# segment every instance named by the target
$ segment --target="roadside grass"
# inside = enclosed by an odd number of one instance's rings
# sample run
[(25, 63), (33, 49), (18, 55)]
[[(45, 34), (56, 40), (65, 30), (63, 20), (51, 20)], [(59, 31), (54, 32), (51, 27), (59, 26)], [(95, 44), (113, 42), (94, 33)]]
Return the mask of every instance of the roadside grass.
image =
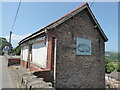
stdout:
[(119, 65), (120, 67), (120, 63), (112, 62), (111, 62), (115, 68), (116, 71), (118, 67)]

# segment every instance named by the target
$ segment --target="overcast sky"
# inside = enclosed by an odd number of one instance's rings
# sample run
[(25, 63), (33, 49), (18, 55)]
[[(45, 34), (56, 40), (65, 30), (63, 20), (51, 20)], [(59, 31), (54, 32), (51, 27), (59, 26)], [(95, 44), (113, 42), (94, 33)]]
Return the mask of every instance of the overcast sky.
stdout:
[[(49, 24), (58, 19), (64, 15), (68, 13), (82, 4), (84, 3), (80, 2), (75, 2), (77, 3), (69, 2), (56, 2), (58, 3), (50, 2), (44, 2), (46, 3), (38, 2), (22, 2), (21, 5), (18, 15), (18, 17), (16, 21), (15, 26), (13, 30), (12, 41), (13, 47), (15, 47), (20, 40), (29, 35), (35, 32)], [(95, 2), (92, 6), (91, 8), (96, 18), (100, 24), (103, 30), (109, 39), (109, 40), (106, 44), (106, 51), (118, 51), (118, 3), (116, 2)], [(5, 2), (3, 3), (2, 4), (2, 36), (6, 37), (8, 40), (9, 36), (9, 32), (11, 28), (15, 15), (18, 6), (18, 2)], [(91, 4), (90, 2), (89, 4)]]

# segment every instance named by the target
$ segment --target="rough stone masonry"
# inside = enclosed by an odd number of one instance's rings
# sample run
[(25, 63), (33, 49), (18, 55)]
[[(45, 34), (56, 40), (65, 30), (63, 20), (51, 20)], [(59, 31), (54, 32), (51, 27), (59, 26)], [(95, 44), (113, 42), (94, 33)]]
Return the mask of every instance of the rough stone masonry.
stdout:
[[(65, 87), (69, 88), (73, 87), (72, 88), (76, 87), (77, 88), (93, 88), (91, 87), (98, 88), (104, 88), (105, 86), (105, 80), (104, 75), (105, 77), (104, 66), (104, 40), (98, 29), (98, 28), (93, 27), (95, 26), (95, 24), (87, 10), (83, 10), (72, 18), (66, 21), (62, 24), (51, 30), (49, 30), (48, 35), (49, 36), (54, 35), (57, 39), (57, 55), (56, 74), (56, 87), (59, 88)], [(76, 37), (84, 38), (87, 39), (92, 40), (92, 55), (86, 56), (85, 55), (79, 56), (76, 55)]]
[[(47, 46), (47, 67), (45, 68), (44, 69), (37, 65), (35, 66), (33, 64), (31, 58), (28, 58), (26, 62), (31, 65), (32, 64), (32, 68), (35, 67), (40, 68), (39, 71), (38, 75), (44, 71), (50, 72), (48, 73), (50, 74), (45, 74), (42, 76), (48, 76), (52, 77), (53, 83), (55, 88), (105, 88), (105, 65), (104, 61), (105, 49), (105, 42), (108, 40), (101, 28), (90, 9), (88, 4), (87, 3), (83, 4), (83, 5), (71, 12), (54, 22), (37, 32), (22, 40), (19, 44), (23, 46), (27, 45), (28, 48), (31, 53), (27, 55), (32, 57), (32, 52), (33, 48), (29, 49), (33, 44), (38, 42), (31, 42), (36, 40), (36, 39), (40, 40), (39, 39), (44, 36), (47, 37), (44, 41), (45, 47)], [(84, 54), (77, 54), (76, 52), (78, 47), (82, 47), (78, 50)], [(79, 41), (79, 43), (84, 43), (78, 46), (77, 45), (78, 43), (77, 38), (78, 38), (84, 41)], [(38, 51), (35, 55), (40, 55)], [(26, 67), (29, 68), (31, 68), (31, 66)], [(31, 69), (35, 71), (37, 70)]]

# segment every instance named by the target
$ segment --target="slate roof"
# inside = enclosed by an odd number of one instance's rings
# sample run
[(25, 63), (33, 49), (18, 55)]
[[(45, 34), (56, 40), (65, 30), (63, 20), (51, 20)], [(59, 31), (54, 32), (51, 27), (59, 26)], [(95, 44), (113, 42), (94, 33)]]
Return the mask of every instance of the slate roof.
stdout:
[(118, 80), (119, 82), (120, 80), (120, 72), (114, 71), (109, 74), (105, 74), (113, 78)]
[(89, 5), (87, 4), (89, 3), (85, 3), (83, 4), (77, 8), (65, 15), (59, 19), (50, 24), (36, 32), (25, 38), (18, 43), (20, 44), (28, 40), (33, 38), (38, 35), (39, 35), (47, 30), (51, 29), (59, 25), (65, 21), (69, 19), (73, 16), (80, 12), (81, 11), (87, 8), (89, 12), (91, 15), (91, 16), (95, 22), (100, 31), (100, 32), (102, 35), (105, 41), (108, 41), (108, 39), (106, 35), (104, 33), (102, 29), (97, 21), (95, 17), (90, 9)]

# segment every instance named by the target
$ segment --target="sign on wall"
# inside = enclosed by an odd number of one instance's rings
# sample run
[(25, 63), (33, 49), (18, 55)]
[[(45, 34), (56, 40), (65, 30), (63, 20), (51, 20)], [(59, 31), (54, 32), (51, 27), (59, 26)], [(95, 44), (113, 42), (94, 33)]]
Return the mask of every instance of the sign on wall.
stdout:
[(76, 55), (91, 55), (91, 40), (84, 39), (82, 38), (78, 38), (77, 36), (76, 41)]

